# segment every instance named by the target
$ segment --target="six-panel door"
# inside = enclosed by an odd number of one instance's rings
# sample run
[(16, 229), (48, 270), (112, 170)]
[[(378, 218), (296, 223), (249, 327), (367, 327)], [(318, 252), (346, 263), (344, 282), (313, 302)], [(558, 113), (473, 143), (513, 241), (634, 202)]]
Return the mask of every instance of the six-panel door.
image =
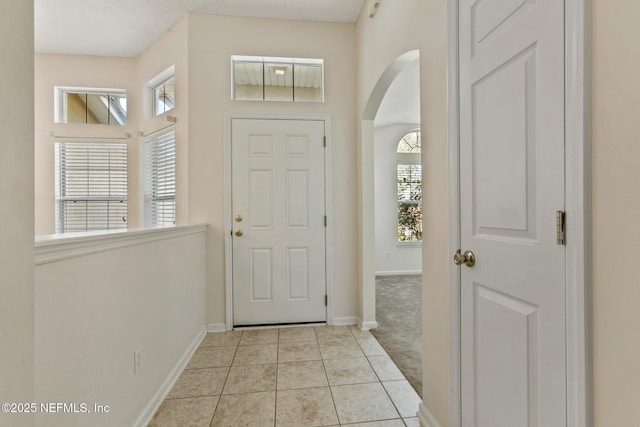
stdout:
[(233, 296), (235, 325), (252, 325), (315, 322), (324, 322), (326, 318), (325, 295), (325, 213), (323, 121), (233, 119), (232, 124), (232, 190), (233, 230)]

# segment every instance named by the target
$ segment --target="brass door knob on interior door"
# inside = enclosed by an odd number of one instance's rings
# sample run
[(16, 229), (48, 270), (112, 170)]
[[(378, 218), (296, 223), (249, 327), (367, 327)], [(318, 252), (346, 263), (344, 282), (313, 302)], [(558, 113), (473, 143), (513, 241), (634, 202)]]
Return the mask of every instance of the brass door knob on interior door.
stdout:
[(473, 267), (476, 261), (475, 256), (473, 252), (468, 250), (463, 253), (459, 248), (453, 258), (455, 264), (460, 265), (464, 264), (468, 267)]
[(241, 237), (243, 235), (243, 231), (241, 230), (237, 230), (235, 233), (235, 234), (237, 237)]

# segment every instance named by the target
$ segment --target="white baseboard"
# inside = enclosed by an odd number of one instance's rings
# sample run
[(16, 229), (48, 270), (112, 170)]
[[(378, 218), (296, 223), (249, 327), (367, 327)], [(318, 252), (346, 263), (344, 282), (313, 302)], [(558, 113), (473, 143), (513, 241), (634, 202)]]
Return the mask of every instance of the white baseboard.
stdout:
[(146, 427), (152, 419), (155, 414), (178, 379), (191, 358), (203, 340), (206, 334), (206, 328), (204, 327), (197, 335), (185, 352), (171, 371), (161, 387), (154, 397), (145, 408), (139, 418), (134, 424), (135, 427)]
[(401, 271), (380, 271), (375, 273), (376, 276), (387, 276), (406, 275), (422, 275), (422, 271), (420, 270), (403, 270)]
[(379, 326), (378, 325), (376, 321), (370, 321), (364, 322), (360, 319), (359, 318), (357, 324), (361, 331), (367, 331), (371, 329), (375, 329)]
[(418, 412), (418, 416), (420, 423), (421, 427), (442, 427), (435, 418), (424, 404), (425, 403), (420, 403)]
[(213, 333), (224, 332), (227, 330), (226, 325), (225, 323), (213, 323), (211, 324), (207, 324), (207, 332), (209, 333)]
[(356, 317), (335, 317), (334, 319), (333, 317), (331, 324), (335, 326), (357, 325), (358, 323), (358, 318)]

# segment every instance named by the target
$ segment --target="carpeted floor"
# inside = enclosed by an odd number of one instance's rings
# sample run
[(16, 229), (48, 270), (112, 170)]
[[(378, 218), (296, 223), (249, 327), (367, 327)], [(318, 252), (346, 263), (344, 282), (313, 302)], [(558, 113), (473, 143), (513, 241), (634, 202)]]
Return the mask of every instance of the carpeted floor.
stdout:
[(422, 396), (422, 350), (421, 327), (421, 275), (405, 275), (401, 276), (380, 276), (376, 278), (376, 313), (378, 328), (370, 331), (376, 338), (420, 396)]

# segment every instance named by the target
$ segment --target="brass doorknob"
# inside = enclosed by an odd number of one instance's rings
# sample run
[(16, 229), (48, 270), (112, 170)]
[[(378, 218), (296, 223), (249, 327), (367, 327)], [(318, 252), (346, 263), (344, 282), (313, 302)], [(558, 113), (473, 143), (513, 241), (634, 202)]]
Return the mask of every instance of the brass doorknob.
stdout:
[(471, 251), (464, 251), (464, 255), (459, 248), (453, 258), (455, 264), (460, 265), (464, 264), (469, 267), (473, 267), (476, 261), (474, 253)]
[(235, 234), (237, 237), (241, 237), (243, 234), (242, 230), (237, 230), (235, 233)]

